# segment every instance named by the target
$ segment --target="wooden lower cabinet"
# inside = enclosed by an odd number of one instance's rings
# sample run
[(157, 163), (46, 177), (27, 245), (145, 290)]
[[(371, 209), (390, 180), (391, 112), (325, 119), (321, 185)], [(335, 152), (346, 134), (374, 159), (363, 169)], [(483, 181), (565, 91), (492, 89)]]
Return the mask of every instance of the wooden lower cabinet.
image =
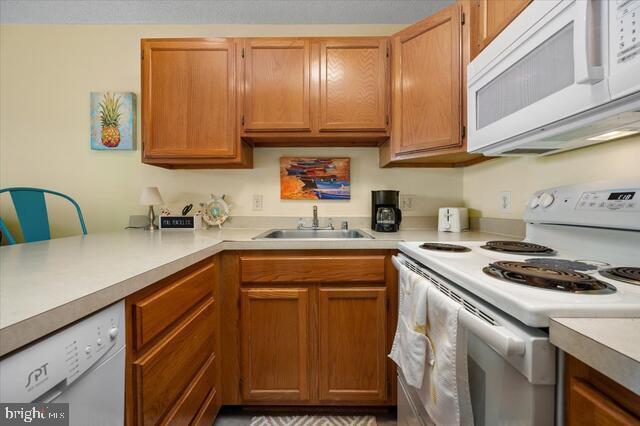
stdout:
[(359, 401), (380, 402), (386, 399), (387, 386), (386, 361), (386, 288), (319, 288), (319, 400), (324, 401)]
[(242, 358), (242, 396), (245, 401), (273, 401), (304, 402), (309, 400), (310, 362), (309, 311), (309, 288), (276, 289), (268, 288), (241, 289), (241, 336)]
[[(396, 274), (390, 260), (391, 251), (314, 250), (308, 251), (278, 251), (228, 253), (224, 254), (225, 278), (222, 332), (224, 341), (223, 368), (223, 403), (230, 405), (300, 405), (387, 406), (394, 405), (395, 368), (387, 358), (395, 328), (397, 293)], [(339, 266), (333, 270), (328, 260)]]
[(570, 355), (565, 354), (565, 423), (569, 426), (640, 426), (640, 396), (603, 375)]
[(211, 424), (220, 406), (218, 341), (219, 329), (218, 319), (217, 258), (214, 257), (187, 268), (126, 298), (127, 346), (126, 369), (126, 425), (185, 424)]

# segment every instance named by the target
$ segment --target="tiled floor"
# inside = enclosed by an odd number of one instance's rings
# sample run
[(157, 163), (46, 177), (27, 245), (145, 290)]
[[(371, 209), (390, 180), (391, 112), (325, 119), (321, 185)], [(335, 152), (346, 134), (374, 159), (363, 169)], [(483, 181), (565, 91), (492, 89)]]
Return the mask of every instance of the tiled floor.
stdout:
[[(233, 411), (222, 411), (214, 423), (215, 426), (246, 426), (250, 425), (251, 420), (254, 415), (262, 414), (264, 413), (248, 413)], [(390, 412), (388, 413), (376, 413), (376, 421), (378, 426), (396, 426), (396, 421), (395, 412)]]

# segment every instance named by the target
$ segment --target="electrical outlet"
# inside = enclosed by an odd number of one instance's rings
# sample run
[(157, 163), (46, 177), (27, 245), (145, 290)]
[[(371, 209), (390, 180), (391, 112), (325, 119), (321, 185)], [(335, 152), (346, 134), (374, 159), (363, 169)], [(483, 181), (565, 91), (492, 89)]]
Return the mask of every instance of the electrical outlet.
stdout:
[(253, 195), (253, 199), (252, 210), (255, 211), (261, 211), (263, 208), (263, 195), (261, 194), (255, 194)]
[(503, 212), (510, 212), (511, 210), (511, 192), (509, 191), (502, 191), (499, 196), (500, 210)]
[(409, 211), (413, 209), (413, 206), (414, 196), (410, 194), (402, 194), (404, 195), (400, 195), (400, 209), (404, 211)]

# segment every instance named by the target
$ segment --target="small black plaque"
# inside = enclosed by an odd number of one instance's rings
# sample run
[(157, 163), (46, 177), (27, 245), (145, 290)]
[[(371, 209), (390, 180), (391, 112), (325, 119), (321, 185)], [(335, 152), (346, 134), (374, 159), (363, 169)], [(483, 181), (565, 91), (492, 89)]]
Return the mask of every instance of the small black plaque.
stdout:
[(194, 216), (160, 216), (160, 229), (195, 229), (195, 225)]

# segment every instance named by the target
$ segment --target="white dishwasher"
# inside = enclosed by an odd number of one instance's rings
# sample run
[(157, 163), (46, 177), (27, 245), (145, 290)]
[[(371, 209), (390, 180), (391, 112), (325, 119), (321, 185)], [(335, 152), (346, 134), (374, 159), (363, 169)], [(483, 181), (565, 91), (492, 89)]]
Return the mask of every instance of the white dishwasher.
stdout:
[(0, 403), (20, 402), (69, 403), (70, 425), (124, 425), (124, 374), (125, 370), (124, 301), (121, 301), (87, 317), (64, 329), (54, 333), (0, 360)]

